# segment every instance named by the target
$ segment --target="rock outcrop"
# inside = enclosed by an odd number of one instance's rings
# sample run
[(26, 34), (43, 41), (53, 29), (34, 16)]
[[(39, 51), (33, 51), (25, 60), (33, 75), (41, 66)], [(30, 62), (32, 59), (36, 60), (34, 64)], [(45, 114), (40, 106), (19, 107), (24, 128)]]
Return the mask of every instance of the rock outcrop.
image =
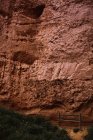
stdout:
[(0, 103), (2, 106), (6, 106), (28, 114), (33, 113), (54, 113), (57, 111), (61, 111), (65, 113), (83, 112), (85, 115), (89, 114), (93, 115), (93, 50), (93, 1), (91, 0), (39, 0), (1, 0), (0, 3)]

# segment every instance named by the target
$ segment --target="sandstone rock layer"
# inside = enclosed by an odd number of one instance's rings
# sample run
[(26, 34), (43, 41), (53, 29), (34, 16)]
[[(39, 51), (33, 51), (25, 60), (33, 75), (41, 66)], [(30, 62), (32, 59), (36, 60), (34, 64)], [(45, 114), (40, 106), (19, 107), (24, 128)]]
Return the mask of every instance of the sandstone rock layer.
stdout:
[(86, 115), (93, 114), (93, 49), (93, 0), (28, 0), (1, 0), (0, 3), (0, 103), (2, 106), (6, 106), (28, 114), (35, 113), (40, 113), (44, 112), (49, 113), (54, 113), (57, 111), (61, 111), (64, 113), (74, 113), (81, 112)]

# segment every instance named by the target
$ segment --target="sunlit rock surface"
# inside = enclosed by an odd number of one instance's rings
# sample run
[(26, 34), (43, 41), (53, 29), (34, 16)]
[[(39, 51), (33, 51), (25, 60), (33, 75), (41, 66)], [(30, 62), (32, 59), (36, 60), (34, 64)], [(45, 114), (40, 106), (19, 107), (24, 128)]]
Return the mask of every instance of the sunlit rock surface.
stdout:
[(91, 0), (2, 0), (0, 3), (0, 104), (7, 107), (12, 108), (27, 114), (36, 113), (42, 113), (44, 112), (48, 114), (55, 113), (58, 111), (62, 111), (64, 113), (72, 113), (81, 112), (86, 115), (93, 114), (93, 1)]

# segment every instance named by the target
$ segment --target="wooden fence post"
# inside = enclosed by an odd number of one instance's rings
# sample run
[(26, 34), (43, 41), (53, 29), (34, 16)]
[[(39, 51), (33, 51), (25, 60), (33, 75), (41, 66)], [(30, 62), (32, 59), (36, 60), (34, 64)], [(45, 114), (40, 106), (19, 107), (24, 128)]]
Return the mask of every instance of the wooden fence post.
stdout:
[(60, 126), (60, 112), (58, 112), (58, 122)]
[(79, 115), (79, 127), (81, 131), (81, 112)]

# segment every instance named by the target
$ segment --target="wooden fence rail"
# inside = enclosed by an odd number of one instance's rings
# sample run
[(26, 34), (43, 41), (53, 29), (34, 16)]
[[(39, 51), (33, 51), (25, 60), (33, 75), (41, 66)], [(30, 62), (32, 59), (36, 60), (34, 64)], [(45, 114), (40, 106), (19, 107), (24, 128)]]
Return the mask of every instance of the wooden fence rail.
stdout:
[(71, 115), (73, 114), (68, 114), (62, 115), (62, 113), (58, 112), (58, 118), (59, 124), (63, 122), (75, 122), (79, 124), (79, 129), (81, 130), (82, 117), (80, 112), (80, 114)]

